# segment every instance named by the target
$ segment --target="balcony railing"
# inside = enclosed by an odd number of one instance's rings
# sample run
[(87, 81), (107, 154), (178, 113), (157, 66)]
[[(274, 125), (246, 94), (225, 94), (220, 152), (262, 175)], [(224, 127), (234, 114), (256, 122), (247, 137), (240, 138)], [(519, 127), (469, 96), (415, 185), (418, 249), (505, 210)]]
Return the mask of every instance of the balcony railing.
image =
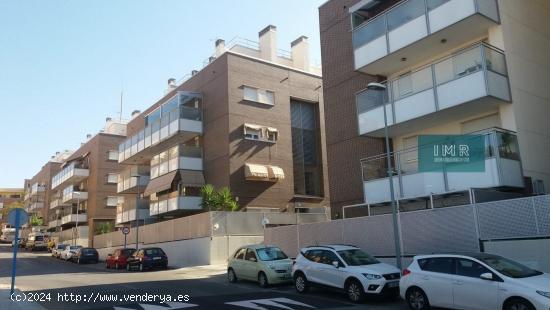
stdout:
[[(120, 213), (117, 213), (116, 222), (116, 224), (121, 224), (136, 221), (136, 210), (134, 209), (129, 209), (131, 210), (124, 211)], [(139, 220), (142, 221), (146, 220), (150, 218), (149, 212), (149, 208), (145, 208), (147, 209), (138, 209)]]
[[(408, 149), (392, 153), (392, 159), (394, 170), (393, 181), (397, 199), (407, 199), (467, 190), (471, 188), (486, 188), (509, 187), (520, 188), (524, 187), (523, 178), (518, 145), (515, 133), (499, 129), (494, 129), (481, 133), (485, 139), (485, 169), (481, 172), (448, 172), (445, 168), (438, 172), (419, 172), (418, 147)], [(387, 157), (383, 154), (361, 160), (361, 164), (364, 186), (365, 203), (371, 204), (382, 203), (390, 201), (389, 182), (387, 175)], [(433, 148), (432, 144), (419, 147)]]
[(29, 211), (35, 211), (43, 208), (44, 206), (44, 202), (33, 202), (29, 207)]
[(70, 204), (63, 202), (62, 197), (61, 198), (53, 199), (50, 203), (50, 209), (54, 209), (61, 206), (67, 206)]
[(202, 110), (200, 101), (201, 95), (197, 93), (182, 92), (178, 92), (174, 97), (170, 99), (158, 109), (151, 113), (146, 119), (146, 124), (145, 128), (119, 145), (119, 163), (126, 161), (135, 155), (156, 145), (174, 136), (180, 132), (192, 133), (188, 138), (198, 134), (202, 134)]
[[(388, 75), (402, 69), (410, 63), (417, 63), (428, 59), (447, 49), (453, 48), (486, 34), (488, 28), (500, 22), (497, 0), (405, 0), (363, 23), (353, 30), (353, 40), (355, 64), (355, 68), (370, 74)], [(400, 61), (404, 56), (407, 61)], [(441, 39), (446, 39), (442, 44)], [(387, 56), (397, 56), (392, 58)], [(386, 57), (388, 61), (383, 61)]]
[(150, 214), (151, 216), (163, 214), (174, 211), (181, 210), (201, 210), (202, 197), (194, 196), (179, 196), (157, 201), (150, 201)]
[(61, 220), (52, 220), (54, 221), (49, 221), (48, 226), (49, 229), (55, 228), (61, 225)]
[(86, 167), (75, 162), (74, 162), (63, 168), (58, 174), (56, 174), (52, 179), (52, 190), (69, 184), (75, 184), (85, 179), (89, 176), (89, 169)]
[[(387, 89), (385, 93), (379, 91), (363, 90), (356, 95), (359, 133), (376, 136), (381, 134), (384, 127), (384, 113), (383, 106), (386, 106), (388, 125), (398, 127), (402, 123), (421, 118), (426, 115), (458, 106), (465, 103), (477, 100), (481, 108), (491, 109), (495, 100), (502, 102), (509, 102), (511, 98), (505, 57), (502, 51), (484, 43), (480, 43), (468, 48), (393, 80), (386, 82)], [(414, 130), (419, 130), (428, 123), (419, 121)], [(473, 113), (474, 109), (468, 109), (465, 113)], [(392, 134), (399, 134), (399, 130), (392, 130)], [(439, 118), (441, 122), (449, 121), (443, 118)], [(438, 121), (432, 119), (430, 125)], [(411, 131), (409, 122), (407, 130)], [(494, 100), (478, 100), (483, 98)]]
[(88, 192), (77, 189), (76, 190), (73, 186), (69, 186), (63, 190), (63, 195), (60, 202), (69, 204), (76, 203), (86, 201), (88, 198)]
[(153, 157), (150, 163), (150, 175), (151, 179), (158, 177), (172, 171), (180, 169), (189, 170), (203, 170), (202, 151), (202, 147), (193, 145), (177, 145)]
[(61, 225), (71, 224), (79, 222), (79, 223), (83, 222), (81, 223), (87, 222), (87, 214), (85, 213), (80, 213), (78, 214), (70, 214), (66, 215), (61, 218)]
[(32, 195), (30, 196), (34, 196), (44, 192), (46, 188), (46, 186), (42, 184), (40, 184), (36, 183), (32, 185), (30, 194)]

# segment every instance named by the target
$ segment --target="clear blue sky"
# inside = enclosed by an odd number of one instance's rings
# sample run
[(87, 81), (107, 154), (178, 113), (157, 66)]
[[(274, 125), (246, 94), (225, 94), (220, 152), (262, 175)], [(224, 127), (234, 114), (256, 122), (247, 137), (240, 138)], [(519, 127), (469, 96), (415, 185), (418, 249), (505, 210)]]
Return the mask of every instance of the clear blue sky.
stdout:
[(120, 92), (123, 84), (124, 92), (123, 117), (128, 118), (131, 110), (142, 110), (154, 103), (164, 91), (167, 79), (171, 77), (178, 79), (194, 69), (201, 69), (203, 60), (213, 53), (215, 39), (222, 38), (227, 41), (236, 36), (257, 40), (257, 32), (269, 24), (277, 25), (279, 48), (289, 50), (291, 41), (302, 35), (310, 37), (310, 50), (313, 59), (320, 59), (318, 13), (318, 7), (326, 0), (227, 0), (205, 1), (196, 0), (160, 1), (117, 0), (113, 1), (40, 1), (0, 0), (0, 130), (1, 134), (0, 163), (0, 187), (22, 187), (24, 178), (31, 178), (56, 151), (77, 148), (88, 133), (96, 134), (101, 129), (107, 116), (118, 116)]

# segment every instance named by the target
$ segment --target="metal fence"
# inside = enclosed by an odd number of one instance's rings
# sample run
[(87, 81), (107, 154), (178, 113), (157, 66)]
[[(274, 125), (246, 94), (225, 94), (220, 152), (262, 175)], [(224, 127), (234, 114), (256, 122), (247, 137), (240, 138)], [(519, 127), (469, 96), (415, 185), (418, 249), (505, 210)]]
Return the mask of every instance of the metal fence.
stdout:
[[(413, 255), (437, 252), (480, 252), (480, 241), (491, 240), (550, 236), (550, 195), (514, 199), (452, 207), (399, 213), (403, 255)], [(265, 229), (265, 243), (277, 245), (294, 258), (302, 247), (319, 244), (351, 244), (361, 247), (373, 255), (381, 257), (390, 257), (395, 255), (392, 223), (390, 214), (336, 220), (328, 222), (278, 227)]]
[[(272, 225), (289, 225), (322, 221), (326, 221), (328, 217), (323, 213), (282, 213), (270, 212), (266, 213), (256, 212), (230, 212), (212, 211), (152, 224), (144, 225), (139, 227), (139, 242), (145, 244), (149, 244), (206, 237), (217, 236), (237, 235), (242, 236), (260, 236), (264, 234), (264, 222), (267, 226)], [(103, 248), (117, 246), (122, 246), (124, 243), (124, 235), (118, 231), (94, 236), (93, 246), (96, 248)], [(134, 227), (127, 236), (127, 243), (134, 243), (136, 237)]]

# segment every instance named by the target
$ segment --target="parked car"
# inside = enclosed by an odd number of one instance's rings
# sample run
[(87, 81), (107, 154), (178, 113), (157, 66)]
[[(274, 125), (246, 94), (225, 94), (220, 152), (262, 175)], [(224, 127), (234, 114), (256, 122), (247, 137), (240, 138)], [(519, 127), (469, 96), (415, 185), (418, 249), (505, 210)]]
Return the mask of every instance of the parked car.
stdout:
[(94, 248), (88, 247), (84, 247), (76, 250), (76, 253), (72, 256), (71, 260), (79, 264), (90, 262), (93, 263), (98, 263), (99, 259), (99, 255), (96, 249)]
[(134, 252), (131, 256), (127, 258), (126, 270), (130, 271), (136, 267), (139, 271), (143, 271), (147, 269), (152, 269), (158, 267), (163, 269), (167, 269), (168, 265), (168, 260), (167, 256), (164, 251), (160, 248), (143, 248)]
[(60, 258), (66, 261), (70, 261), (78, 249), (82, 248), (82, 246), (78, 245), (69, 245), (65, 247), (65, 249), (61, 252), (60, 257)]
[(116, 249), (113, 254), (108, 254), (108, 255), (105, 262), (105, 266), (108, 270), (110, 268), (121, 269), (125, 269), (126, 267), (128, 257), (129, 257), (134, 253), (135, 249)]
[(362, 302), (367, 295), (380, 296), (396, 296), (399, 291), (400, 270), (393, 266), (379, 261), (357, 247), (348, 245), (325, 245), (307, 247), (301, 250), (293, 265), (292, 272), (296, 290), (300, 293), (306, 293), (310, 286), (323, 286), (345, 291), (350, 300), (357, 303)]
[(33, 232), (28, 235), (27, 241), (25, 247), (26, 249), (30, 249), (31, 251), (40, 250), (46, 250), (47, 248), (48, 236), (45, 234), (38, 232)]
[(229, 260), (228, 265), (228, 278), (229, 282), (233, 283), (240, 279), (255, 281), (259, 283), (260, 287), (266, 287), (271, 284), (283, 283), (292, 281), (291, 270), (292, 272), (292, 260), (278, 247), (261, 244), (259, 245), (250, 245), (239, 248)]
[(416, 310), (428, 309), (432, 306), (458, 309), (462, 309), (545, 310), (550, 309), (550, 275), (534, 270), (514, 261), (495, 255), (482, 253), (463, 255), (435, 255), (415, 256), (410, 266), (404, 270), (400, 283), (400, 294), (407, 302), (410, 308)]
[(51, 256), (56, 258), (60, 258), (60, 256), (61, 252), (65, 249), (66, 245), (64, 244), (58, 244), (53, 247), (52, 249)]

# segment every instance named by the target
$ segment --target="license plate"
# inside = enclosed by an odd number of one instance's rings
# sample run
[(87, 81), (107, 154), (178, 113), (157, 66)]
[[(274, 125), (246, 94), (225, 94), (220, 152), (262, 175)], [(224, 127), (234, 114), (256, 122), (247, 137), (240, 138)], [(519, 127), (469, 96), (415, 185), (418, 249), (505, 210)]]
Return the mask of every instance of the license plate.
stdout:
[(159, 260), (163, 258), (160, 257), (154, 257), (153, 260)]
[(388, 285), (389, 289), (390, 288), (398, 287), (399, 286), (399, 282), (389, 282)]

